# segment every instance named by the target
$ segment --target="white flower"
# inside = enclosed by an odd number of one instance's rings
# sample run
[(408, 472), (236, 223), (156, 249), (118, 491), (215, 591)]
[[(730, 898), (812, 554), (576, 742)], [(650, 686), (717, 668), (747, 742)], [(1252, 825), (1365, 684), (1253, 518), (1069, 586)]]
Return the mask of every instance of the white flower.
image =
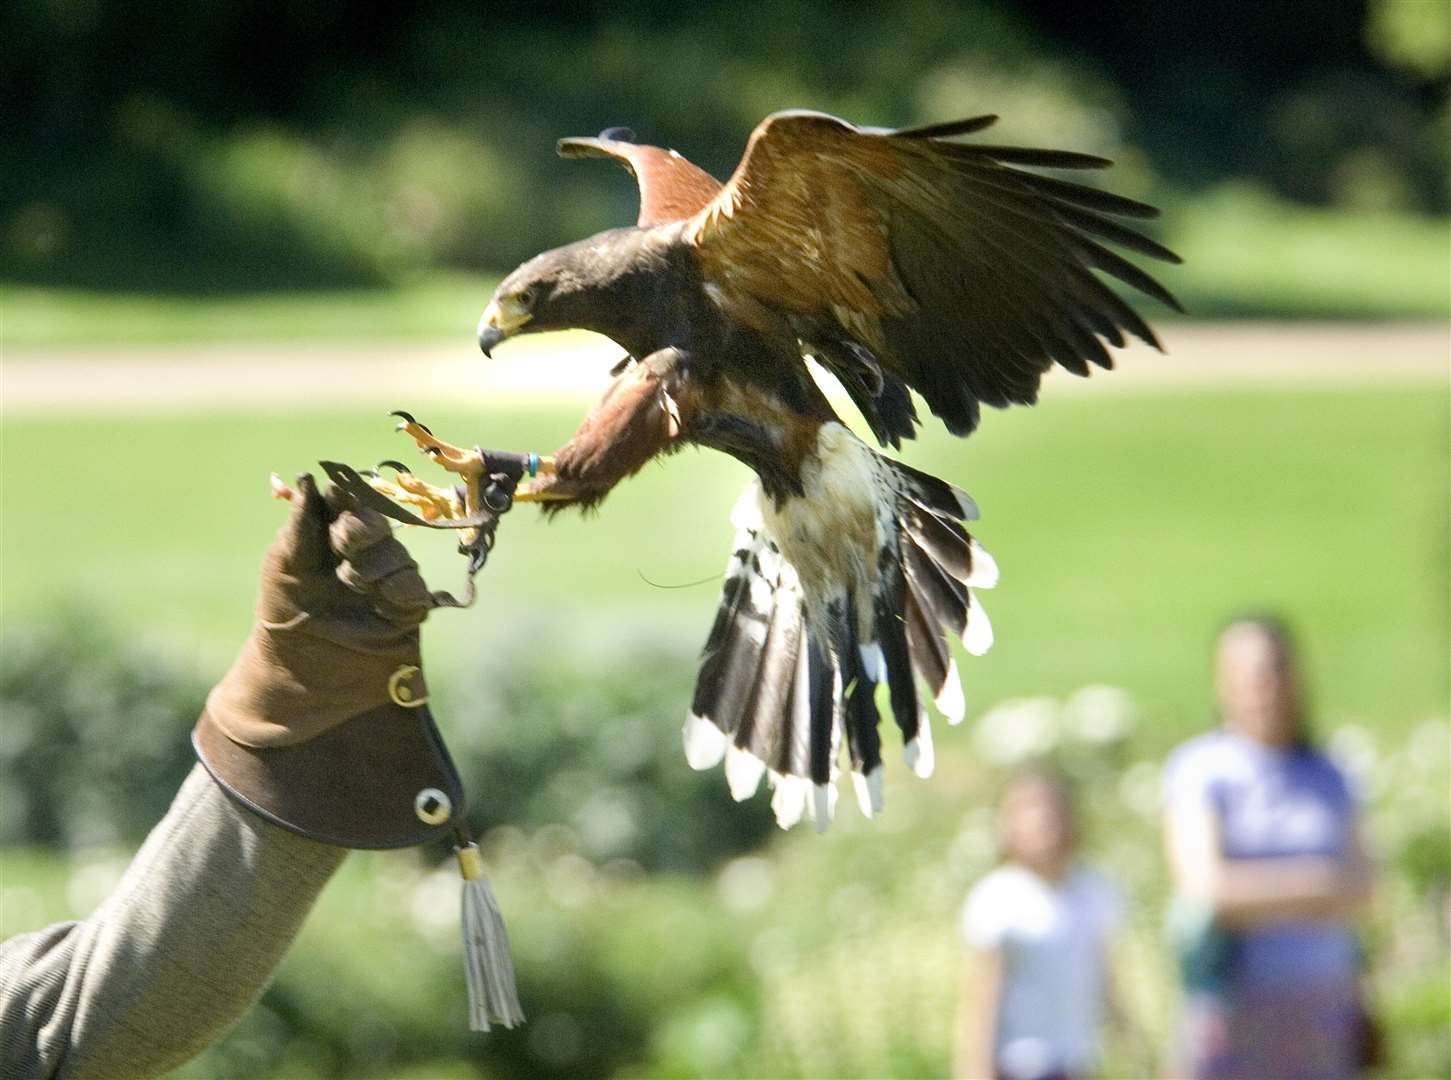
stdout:
[(1118, 784), (1119, 797), (1124, 806), (1139, 817), (1151, 819), (1158, 815), (1162, 797), (1161, 767), (1156, 763), (1148, 760), (1141, 760), (1133, 763), (1124, 770)]
[(774, 891), (773, 875), (770, 863), (766, 859), (755, 856), (745, 856), (730, 860), (717, 877), (716, 885), (721, 901), (726, 908), (738, 914), (744, 914), (758, 910), (768, 903)]
[(1365, 795), (1372, 797), (1378, 794), (1376, 780), (1376, 768), (1379, 758), (1373, 736), (1366, 728), (1353, 724), (1344, 724), (1334, 730), (1327, 743), (1327, 753), (1349, 776), (1353, 785)]
[(1101, 685), (1085, 686), (1072, 694), (1063, 707), (1063, 729), (1079, 742), (1100, 745), (1122, 742), (1130, 736), (1137, 725), (1139, 713), (1132, 696), (1123, 688)]
[(1011, 765), (1046, 754), (1055, 748), (1059, 739), (1060, 705), (1055, 699), (1047, 697), (1006, 700), (983, 713), (977, 722), (974, 734), (974, 741), (979, 753), (984, 759), (999, 765)]

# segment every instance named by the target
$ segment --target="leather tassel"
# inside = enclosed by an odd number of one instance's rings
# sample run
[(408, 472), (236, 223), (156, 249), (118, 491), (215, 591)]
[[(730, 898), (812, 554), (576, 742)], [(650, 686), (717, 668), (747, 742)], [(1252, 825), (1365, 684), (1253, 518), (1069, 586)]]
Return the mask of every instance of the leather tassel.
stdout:
[(469, 1022), (471, 1030), (488, 1032), (492, 1022), (509, 1029), (521, 1024), (524, 1018), (518, 999), (513, 965), (504, 921), (496, 899), (485, 875), (481, 853), (473, 840), (460, 835), (455, 851), (463, 881), (462, 914), (464, 954), (469, 1000)]

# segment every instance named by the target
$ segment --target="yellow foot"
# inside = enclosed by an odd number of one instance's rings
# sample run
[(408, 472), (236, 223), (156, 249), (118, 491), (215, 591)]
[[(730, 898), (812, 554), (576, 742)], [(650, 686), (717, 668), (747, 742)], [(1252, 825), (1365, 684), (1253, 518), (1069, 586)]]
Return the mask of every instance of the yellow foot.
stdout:
[(395, 469), (395, 476), (390, 479), (376, 473), (363, 477), (372, 488), (393, 501), (411, 508), (426, 521), (457, 518), (468, 512), (465, 501), (460, 499), (456, 491), (427, 484), (398, 463), (389, 461), (381, 464)]
[[(487, 464), (485, 453), (477, 448), (466, 450), (438, 439), (429, 428), (404, 411), (398, 410), (393, 413), (400, 421), (395, 429), (412, 437), (419, 449), (446, 470), (464, 478), (468, 513), (476, 512), (476, 483), (483, 475)], [(426, 501), (435, 500), (441, 490), (422, 483), (401, 467), (396, 481), (379, 481), (385, 486), (369, 481), (380, 492), (392, 498), (391, 486), (396, 485)], [(547, 485), (540, 489), (525, 483), (519, 485), (513, 496), (514, 502), (538, 502), (567, 500), (570, 496), (559, 493)], [(534, 457), (534, 474), (547, 477), (556, 471), (553, 457)], [(446, 492), (451, 514), (458, 508), (457, 497), (451, 492)], [(426, 514), (421, 511), (420, 515), (432, 521), (439, 513)], [(411, 505), (421, 505), (407, 499), (399, 498)]]

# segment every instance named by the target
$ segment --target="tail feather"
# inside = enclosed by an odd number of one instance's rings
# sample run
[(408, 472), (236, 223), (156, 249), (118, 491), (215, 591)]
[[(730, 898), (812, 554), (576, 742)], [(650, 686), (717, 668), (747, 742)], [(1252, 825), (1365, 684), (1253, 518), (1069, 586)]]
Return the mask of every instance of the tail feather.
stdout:
[(796, 677), (798, 658), (806, 632), (799, 589), (791, 583), (778, 581), (775, 605), (752, 696), (735, 731), (735, 744), (764, 763), (772, 763), (778, 767), (789, 767), (789, 746), (791, 733), (789, 704)]
[(946, 642), (913, 597), (909, 594), (906, 628), (913, 668), (931, 693), (935, 705), (954, 725), (963, 718), (963, 697), (955, 665)]
[(884, 570), (884, 580), (875, 601), (875, 628), (886, 666), (893, 717), (905, 745), (915, 738), (919, 729), (922, 715), (917, 686), (912, 672), (911, 653), (903, 614), (906, 594), (905, 585), (899, 565), (890, 566), (890, 575)]
[(913, 540), (910, 534), (901, 542), (901, 552), (910, 592), (923, 614), (954, 637), (960, 637), (967, 624), (968, 614), (968, 589), (931, 559)]
[(836, 596), (810, 597), (761, 518), (754, 484), (732, 515), (738, 531), (713, 628), (703, 654), (686, 735), (688, 761), (695, 768), (709, 768), (724, 759), (729, 790), (738, 801), (754, 793), (765, 775), (773, 789), (772, 808), (783, 829), (809, 817), (824, 829), (834, 813), (838, 759), (844, 743), (857, 801), (865, 817), (882, 811), (882, 740), (876, 690), (885, 683), (892, 717), (902, 737), (904, 761), (919, 777), (931, 775), (935, 754), (923, 691), (952, 724), (962, 720), (966, 706), (948, 638), (958, 638), (970, 654), (979, 655), (992, 643), (992, 629), (974, 591), (997, 583), (997, 565), (960, 524), (978, 516), (972, 500), (952, 484), (875, 455), (881, 505), (877, 572), (870, 603), (858, 603), (848, 582)]
[(814, 638), (809, 641), (808, 662), (809, 720), (810, 742), (809, 775), (816, 786), (831, 783), (838, 718), (835, 711), (839, 698), (838, 673), (822, 642)]
[[(839, 628), (836, 655), (844, 685), (843, 690), (846, 741), (852, 769), (854, 787), (864, 816), (872, 817), (882, 809), (880, 774), (881, 762), (879, 725), (880, 719), (875, 700), (878, 668), (869, 669), (867, 659), (880, 657), (880, 650), (864, 651), (859, 644), (855, 617), (844, 617), (836, 624)], [(844, 611), (855, 613), (854, 598), (848, 593)], [(875, 785), (866, 779), (876, 774)]]
[(978, 520), (979, 511), (973, 499), (965, 492), (948, 482), (894, 460), (882, 458), (880, 460), (890, 467), (912, 501), (922, 508), (950, 522)]
[(904, 519), (907, 535), (925, 555), (955, 579), (966, 582), (973, 572), (973, 554), (971, 540), (966, 531), (955, 520), (946, 520), (930, 512), (923, 512), (913, 505)]
[(774, 590), (760, 572), (760, 555), (765, 543), (758, 536), (751, 547), (735, 551), (723, 590), (722, 604), (702, 662), (692, 703), (692, 714), (707, 718), (725, 734), (735, 733), (755, 690), (774, 607)]

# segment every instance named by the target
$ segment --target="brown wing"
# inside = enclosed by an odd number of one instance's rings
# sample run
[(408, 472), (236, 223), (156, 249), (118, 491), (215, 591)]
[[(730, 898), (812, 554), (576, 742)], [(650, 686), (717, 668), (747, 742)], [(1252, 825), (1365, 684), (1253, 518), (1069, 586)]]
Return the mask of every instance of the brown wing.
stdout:
[(557, 150), (562, 157), (603, 157), (620, 161), (635, 177), (640, 193), (640, 210), (637, 225), (648, 226), (683, 220), (699, 212), (720, 192), (722, 184), (674, 151), (613, 137), (620, 129), (609, 129), (596, 138), (569, 138), (558, 141)]
[(1157, 259), (1179, 262), (1172, 252), (1114, 220), (1118, 216), (1148, 218), (1158, 212), (1141, 203), (1016, 167), (1101, 168), (1109, 161), (1075, 153), (946, 142), (991, 125), (992, 116), (902, 131), (864, 130), (822, 113), (786, 112), (767, 117), (752, 133), (743, 159), (721, 193), (687, 223), (685, 236), (728, 310), (759, 324), (763, 309), (784, 317), (797, 336), (810, 343), (836, 338), (854, 341), (874, 353), (884, 369), (917, 390), (953, 433), (966, 434), (977, 424), (979, 401), (995, 405), (1034, 401), (1042, 375), (1055, 361), (1081, 375), (1093, 364), (1112, 366), (1105, 342), (1121, 346), (1125, 330), (1158, 347), (1150, 327), (1093, 272), (1104, 272), (1177, 309), (1176, 300), (1147, 274), (1098, 242), (1097, 237)]

